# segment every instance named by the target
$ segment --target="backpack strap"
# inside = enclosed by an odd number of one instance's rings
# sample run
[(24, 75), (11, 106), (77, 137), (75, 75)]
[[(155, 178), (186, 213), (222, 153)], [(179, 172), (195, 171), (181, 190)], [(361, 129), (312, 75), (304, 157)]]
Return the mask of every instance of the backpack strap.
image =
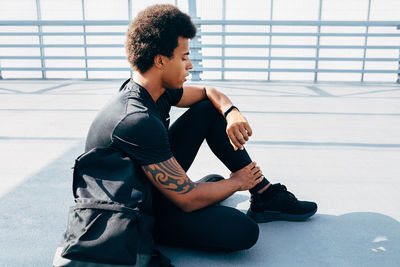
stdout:
[(74, 207), (73, 205), (73, 209), (96, 209), (100, 210), (117, 211), (125, 213), (129, 213), (135, 215), (137, 218), (141, 213), (138, 208), (133, 209), (123, 205), (123, 204), (116, 202), (99, 200), (85, 199), (81, 199), (83, 198), (79, 199), (74, 200), (76, 203)]

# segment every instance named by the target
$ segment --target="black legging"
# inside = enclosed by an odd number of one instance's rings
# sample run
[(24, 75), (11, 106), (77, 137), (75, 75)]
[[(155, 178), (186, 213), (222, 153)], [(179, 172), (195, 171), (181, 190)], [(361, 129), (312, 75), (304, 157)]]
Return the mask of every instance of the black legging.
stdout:
[[(249, 217), (237, 209), (216, 204), (205, 208), (188, 213), (182, 211), (158, 191), (154, 190), (153, 208), (156, 221), (154, 231), (155, 242), (194, 248), (202, 248), (232, 251), (250, 248), (256, 243), (259, 233), (258, 225)], [(209, 100), (203, 100), (190, 107), (169, 129), (169, 136), (171, 148), (174, 156), (185, 171), (189, 169), (202, 143), (205, 139), (213, 152), (228, 168), (233, 173), (252, 162), (246, 150), (240, 150), (234, 151), (226, 134), (226, 121)], [(265, 179), (250, 192), (257, 191), (268, 183)]]

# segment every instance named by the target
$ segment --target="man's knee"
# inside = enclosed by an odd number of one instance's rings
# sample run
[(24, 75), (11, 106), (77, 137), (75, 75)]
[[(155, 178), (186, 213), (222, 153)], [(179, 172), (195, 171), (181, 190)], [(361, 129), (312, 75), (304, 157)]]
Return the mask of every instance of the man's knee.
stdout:
[(258, 240), (259, 236), (259, 228), (258, 224), (253, 221), (250, 218), (249, 221), (244, 224), (241, 225), (241, 230), (237, 233), (237, 242), (233, 242), (231, 248), (228, 250), (235, 251), (248, 249), (254, 246)]
[(244, 244), (244, 249), (248, 249), (254, 246), (258, 240), (259, 236), (259, 227), (257, 223), (253, 222), (249, 224), (248, 236), (246, 241)]
[(215, 107), (212, 102), (208, 99), (204, 99), (192, 105), (191, 108), (198, 110), (201, 110), (202, 114), (205, 112), (207, 113), (214, 114), (219, 114), (218, 110)]
[(259, 237), (259, 228), (258, 224), (254, 222), (251, 218), (244, 214), (238, 210), (234, 209), (230, 211), (230, 214), (225, 214), (229, 222), (224, 226), (225, 234), (224, 232), (225, 238), (224, 237), (225, 242), (224, 249), (228, 251), (237, 251), (241, 250), (248, 249), (255, 245)]

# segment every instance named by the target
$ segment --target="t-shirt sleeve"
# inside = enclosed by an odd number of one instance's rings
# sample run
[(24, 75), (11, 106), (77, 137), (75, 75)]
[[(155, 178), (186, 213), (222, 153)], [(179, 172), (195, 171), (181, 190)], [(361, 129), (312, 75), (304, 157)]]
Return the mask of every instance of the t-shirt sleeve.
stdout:
[(114, 130), (112, 138), (114, 145), (126, 153), (133, 159), (143, 166), (164, 161), (172, 157), (173, 155), (171, 151), (167, 131), (161, 121), (156, 118), (151, 116), (146, 113), (135, 113), (127, 116), (120, 122)]
[(166, 92), (165, 92), (170, 105), (173, 106), (174, 106), (181, 100), (183, 93), (183, 88), (179, 88), (181, 89), (166, 89)]

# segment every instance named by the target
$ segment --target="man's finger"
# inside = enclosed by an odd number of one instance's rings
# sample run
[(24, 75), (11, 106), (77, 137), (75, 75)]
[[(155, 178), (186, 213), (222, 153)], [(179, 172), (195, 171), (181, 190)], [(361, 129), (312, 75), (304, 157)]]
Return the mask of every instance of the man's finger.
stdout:
[(260, 168), (258, 166), (256, 169), (255, 167), (255, 172), (254, 170), (253, 175), (261, 174)]
[(249, 140), (248, 133), (243, 125), (239, 128), (241, 134), (242, 134), (243, 137), (245, 141), (248, 141)]
[(256, 162), (251, 162), (250, 164), (245, 167), (247, 167), (251, 169), (251, 170), (255, 168), (256, 166)]
[(240, 131), (236, 128), (232, 128), (229, 132), (228, 130), (229, 134), (228, 135), (231, 140), (235, 146), (239, 149), (243, 149), (242, 143), (244, 143), (244, 140), (240, 133)]
[(238, 149), (231, 140), (229, 137), (230, 144), (232, 145), (232, 146), (235, 152), (237, 149)]
[(242, 147), (243, 143), (244, 145), (246, 141), (245, 140), (243, 136), (240, 131), (241, 130), (237, 130), (235, 134), (236, 138), (240, 144), (240, 147)]
[(245, 128), (248, 134), (248, 136), (252, 136), (252, 130), (249, 124), (248, 125), (248, 121), (247, 123), (246, 121)]
[(254, 177), (252, 178), (256, 178), (258, 177), (260, 172), (259, 167), (260, 166), (255, 166), (255, 168), (251, 170), (251, 175)]
[(241, 148), (241, 145), (238, 141), (235, 135), (231, 132), (227, 134), (229, 135), (228, 136), (233, 147), (235, 151), (236, 151), (236, 150)]

